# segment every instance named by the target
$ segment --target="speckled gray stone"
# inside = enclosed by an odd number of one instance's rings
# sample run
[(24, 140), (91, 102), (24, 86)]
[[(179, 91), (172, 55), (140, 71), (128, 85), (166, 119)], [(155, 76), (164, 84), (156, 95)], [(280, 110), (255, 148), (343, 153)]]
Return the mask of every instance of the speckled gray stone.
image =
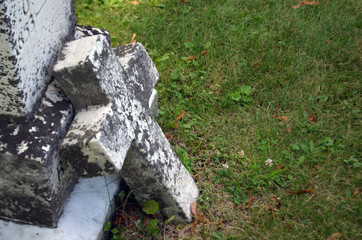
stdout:
[(64, 42), (74, 38), (75, 20), (72, 0), (18, 0), (14, 1), (4, 0), (0, 0), (0, 120), (20, 122), (30, 119), (43, 95), (51, 77), (51, 72), (57, 53), (62, 47)]
[(43, 226), (55, 227), (65, 201), (77, 179), (78, 175), (74, 169), (66, 161), (62, 161), (57, 155), (58, 146), (67, 129), (74, 115), (73, 107), (53, 81), (48, 88), (38, 110), (31, 120), (25, 124), (15, 124), (1, 125), (0, 130), (0, 218), (13, 221)]
[(54, 69), (54, 75), (76, 108), (76, 116), (61, 146), (61, 157), (70, 162), (83, 178), (109, 174), (119, 171), (129, 187), (133, 190), (139, 202), (152, 199), (158, 202), (163, 213), (168, 216), (175, 215), (179, 221), (191, 221), (190, 204), (195, 201), (198, 196), (198, 191), (194, 180), (179, 160), (160, 128), (154, 119), (149, 108), (151, 100), (157, 98), (152, 90), (158, 78), (158, 72), (141, 44), (126, 45), (122, 51), (113, 52), (104, 36), (100, 35), (78, 39), (69, 43), (64, 47), (61, 56)]

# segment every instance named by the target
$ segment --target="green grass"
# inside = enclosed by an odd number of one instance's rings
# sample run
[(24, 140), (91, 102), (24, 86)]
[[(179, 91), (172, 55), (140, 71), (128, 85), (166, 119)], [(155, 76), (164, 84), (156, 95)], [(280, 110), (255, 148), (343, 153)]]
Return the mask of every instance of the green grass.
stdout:
[[(321, 1), (315, 6), (303, 6), (298, 9), (292, 9), (299, 1), (271, 0), (190, 0), (182, 5), (178, 0), (139, 0), (139, 6), (119, 0), (75, 0), (78, 23), (110, 30), (113, 47), (129, 43), (133, 33), (137, 34), (136, 40), (144, 45), (160, 72), (158, 84), (160, 116), (158, 120), (164, 132), (173, 135), (171, 142), (186, 166), (192, 173), (201, 192), (197, 209), (210, 219), (211, 223), (197, 226), (193, 235), (189, 231), (190, 226), (160, 226), (159, 239), (326, 239), (337, 232), (344, 235), (339, 239), (361, 239), (362, 211), (361, 194), (352, 194), (358, 186), (361, 190), (361, 150), (360, 146), (361, 104), (360, 92), (361, 68), (361, 2), (351, 0)], [(123, 228), (123, 239), (152, 238), (145, 231), (135, 230), (138, 234), (132, 235), (132, 227)], [(174, 120), (183, 110), (187, 111), (178, 126)], [(288, 116), (289, 122), (273, 116), (279, 104), (278, 116)], [(272, 167), (265, 164), (267, 159), (273, 159)], [(253, 201), (248, 208), (247, 203), (252, 196)], [(273, 195), (280, 198), (280, 207)], [(194, 56), (196, 60), (185, 60), (190, 56)]]

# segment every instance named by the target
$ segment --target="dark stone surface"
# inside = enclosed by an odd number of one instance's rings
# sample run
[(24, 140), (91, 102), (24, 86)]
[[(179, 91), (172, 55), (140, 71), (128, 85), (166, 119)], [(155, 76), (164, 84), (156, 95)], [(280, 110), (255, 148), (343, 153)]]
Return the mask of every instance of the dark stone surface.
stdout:
[(74, 113), (72, 105), (65, 97), (61, 90), (60, 90), (53, 81), (49, 86), (37, 112), (31, 120), (26, 124), (15, 124), (1, 125), (0, 130), (0, 218), (25, 223), (51, 227), (55, 227), (60, 214), (64, 205), (66, 199), (78, 178), (78, 176), (74, 169), (65, 161), (61, 161), (57, 153), (59, 144), (72, 120)]

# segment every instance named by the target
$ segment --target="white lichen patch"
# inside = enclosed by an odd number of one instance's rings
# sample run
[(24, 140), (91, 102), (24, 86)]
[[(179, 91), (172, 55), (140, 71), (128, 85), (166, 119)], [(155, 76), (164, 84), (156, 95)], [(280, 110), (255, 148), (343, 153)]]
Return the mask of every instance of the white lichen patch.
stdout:
[(13, 130), (15, 131), (11, 134), (14, 136), (16, 136), (19, 132), (20, 127), (18, 126)]
[(41, 149), (46, 152), (49, 152), (51, 146), (49, 145), (45, 145), (47, 146), (42, 146)]
[(31, 133), (33, 133), (37, 131), (38, 130), (37, 127), (33, 126), (35, 127), (30, 128), (29, 131)]
[(28, 148), (28, 142), (26, 141), (22, 141), (21, 143), (17, 148), (18, 155), (19, 154), (21, 154), (25, 152)]
[(7, 148), (7, 143), (1, 143), (0, 141), (0, 151), (2, 151)]

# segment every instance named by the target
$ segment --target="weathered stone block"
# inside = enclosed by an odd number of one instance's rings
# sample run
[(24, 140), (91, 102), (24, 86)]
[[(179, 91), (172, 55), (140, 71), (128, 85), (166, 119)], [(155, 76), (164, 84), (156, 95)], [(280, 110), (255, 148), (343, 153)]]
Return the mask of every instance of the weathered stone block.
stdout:
[(148, 54), (141, 43), (134, 43), (120, 46), (113, 49), (119, 60), (122, 66), (127, 77), (124, 80), (128, 88), (132, 95), (141, 102), (144, 107), (147, 108), (149, 99), (151, 98), (152, 90), (157, 82), (159, 77), (159, 74), (156, 68)]
[[(117, 57), (103, 35), (84, 38), (68, 43), (63, 50), (62, 56), (55, 67), (55, 76), (72, 102), (76, 102), (77, 114), (63, 143), (61, 149), (62, 156), (69, 160), (83, 177), (102, 175), (121, 170), (122, 176), (128, 185), (134, 192), (139, 202), (150, 199), (158, 201), (162, 211), (166, 216), (176, 215), (179, 221), (191, 221), (190, 204), (195, 201), (198, 195), (198, 190), (191, 176), (179, 160), (160, 128), (152, 116), (149, 108), (150, 102), (155, 102), (156, 97), (152, 90), (158, 76), (157, 71), (141, 45), (127, 46), (128, 51), (117, 51)], [(105, 94), (102, 101), (96, 101), (91, 97), (93, 92)], [(84, 89), (84, 85), (93, 90), (80, 92), (76, 89)], [(153, 100), (149, 100), (153, 94)]]
[[(125, 79), (125, 75), (121, 66), (104, 36), (100, 35), (80, 39), (67, 43), (62, 52), (62, 56), (54, 67), (54, 75), (57, 80), (62, 86), (65, 92), (75, 106), (77, 114), (72, 124), (62, 145), (61, 155), (71, 163), (83, 177), (91, 177), (110, 174), (120, 170), (134, 135), (133, 130), (133, 120), (135, 116), (134, 108), (130, 99), (125, 84), (119, 79)], [(137, 112), (141, 110), (142, 106), (138, 106)]]
[(78, 177), (77, 173), (74, 170), (68, 163), (59, 159), (57, 155), (58, 146), (68, 127), (74, 115), (72, 106), (56, 85), (53, 82), (48, 88), (37, 112), (31, 120), (26, 124), (17, 124), (2, 125), (0, 129), (0, 218), (15, 221), (51, 227), (55, 227), (65, 201), (74, 184)]
[(75, 22), (72, 0), (20, 0), (14, 1), (4, 0), (0, 0), (0, 119), (8, 121), (15, 121), (22, 122), (30, 118), (35, 111), (35, 107), (42, 96), (48, 84), (51, 77), (51, 70), (55, 60), (57, 52), (62, 48), (64, 42), (74, 37)]

